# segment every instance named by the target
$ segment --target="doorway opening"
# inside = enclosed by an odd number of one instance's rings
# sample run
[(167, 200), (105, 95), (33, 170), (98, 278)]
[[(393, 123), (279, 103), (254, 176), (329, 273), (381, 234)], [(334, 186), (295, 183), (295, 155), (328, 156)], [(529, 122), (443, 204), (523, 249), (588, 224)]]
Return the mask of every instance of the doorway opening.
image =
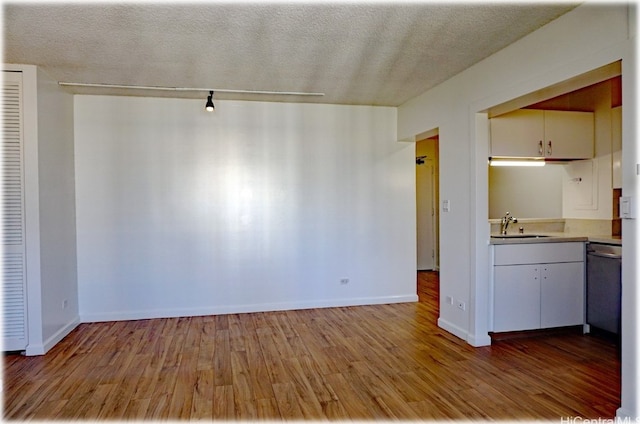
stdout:
[(435, 271), (439, 270), (439, 183), (438, 149), (439, 137), (437, 133), (416, 142), (416, 202), (417, 252), (417, 271)]

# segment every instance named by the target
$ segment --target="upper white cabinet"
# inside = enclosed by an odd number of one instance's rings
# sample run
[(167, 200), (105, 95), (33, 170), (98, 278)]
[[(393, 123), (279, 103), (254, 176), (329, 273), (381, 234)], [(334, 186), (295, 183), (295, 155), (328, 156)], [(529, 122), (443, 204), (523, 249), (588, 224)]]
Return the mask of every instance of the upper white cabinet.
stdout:
[(545, 110), (522, 109), (490, 119), (491, 141), (491, 157), (515, 157), (561, 159), (588, 159), (594, 157), (594, 114), (589, 112), (553, 111)]

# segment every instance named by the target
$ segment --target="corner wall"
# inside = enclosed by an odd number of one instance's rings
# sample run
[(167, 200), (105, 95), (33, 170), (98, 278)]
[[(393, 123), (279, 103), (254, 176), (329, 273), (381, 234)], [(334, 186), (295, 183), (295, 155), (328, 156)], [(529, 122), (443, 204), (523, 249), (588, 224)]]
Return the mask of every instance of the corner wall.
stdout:
[(46, 352), (71, 331), (79, 323), (76, 251), (75, 189), (74, 164), (73, 101), (73, 96), (61, 89), (55, 80), (38, 68), (37, 76), (38, 108), (38, 139), (40, 234), (41, 297), (42, 330), (43, 350)]

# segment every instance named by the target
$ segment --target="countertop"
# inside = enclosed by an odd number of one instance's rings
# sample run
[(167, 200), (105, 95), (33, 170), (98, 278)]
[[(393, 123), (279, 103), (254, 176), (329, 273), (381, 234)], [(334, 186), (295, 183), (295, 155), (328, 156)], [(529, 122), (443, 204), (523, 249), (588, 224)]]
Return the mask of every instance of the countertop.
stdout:
[(519, 235), (516, 233), (503, 236), (499, 234), (491, 234), (490, 244), (496, 245), (509, 244), (553, 243), (566, 242), (586, 242), (603, 243), (617, 245), (622, 245), (622, 240), (620, 236), (602, 235), (582, 235), (570, 233), (556, 232), (536, 232), (530, 234), (544, 236), (538, 238), (534, 237), (526, 238), (522, 238), (512, 237)]

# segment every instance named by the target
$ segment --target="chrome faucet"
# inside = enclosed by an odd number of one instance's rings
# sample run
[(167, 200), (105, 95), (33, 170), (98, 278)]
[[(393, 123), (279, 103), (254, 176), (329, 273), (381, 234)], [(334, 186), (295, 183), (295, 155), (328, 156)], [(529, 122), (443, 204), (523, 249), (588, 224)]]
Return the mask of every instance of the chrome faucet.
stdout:
[(500, 232), (503, 236), (507, 234), (507, 229), (508, 227), (511, 222), (516, 223), (518, 223), (517, 218), (510, 216), (510, 212), (506, 212), (505, 216), (501, 218), (501, 228)]

